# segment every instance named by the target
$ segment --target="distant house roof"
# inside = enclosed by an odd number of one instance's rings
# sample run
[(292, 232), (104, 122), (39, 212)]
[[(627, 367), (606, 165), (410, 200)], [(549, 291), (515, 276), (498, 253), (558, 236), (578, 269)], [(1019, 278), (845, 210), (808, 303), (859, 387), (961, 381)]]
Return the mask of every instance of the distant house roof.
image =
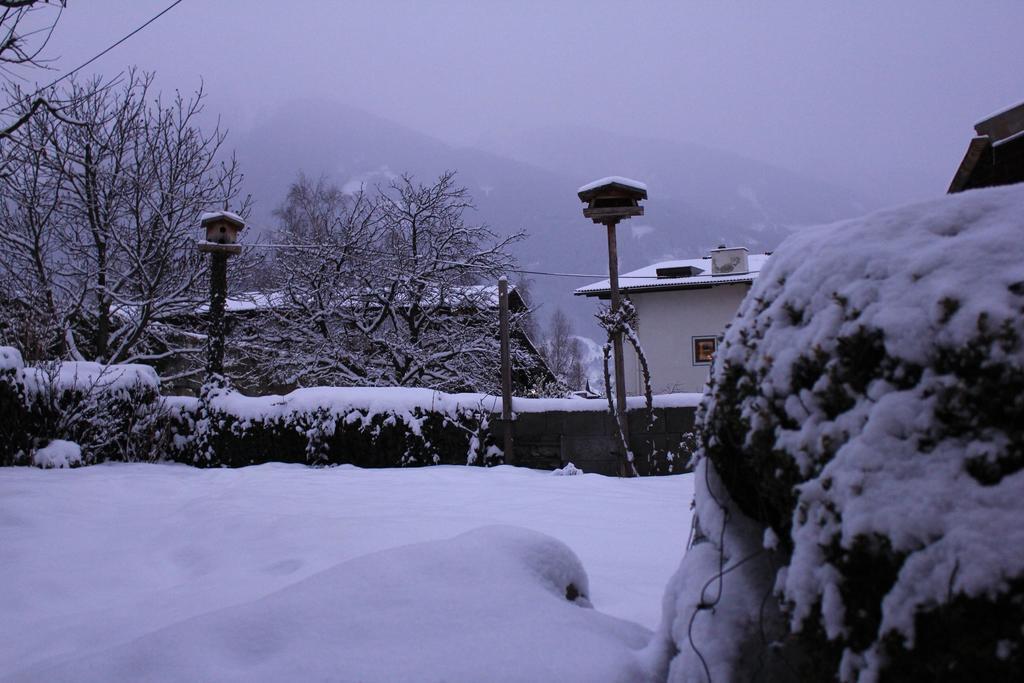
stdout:
[(953, 193), (976, 188), (1011, 184), (1024, 181), (1024, 101), (991, 115), (975, 125), (976, 136), (970, 142), (964, 157), (947, 191)]
[[(225, 298), (225, 313), (242, 313), (275, 309), (287, 309), (293, 305), (283, 292), (264, 292), (252, 291)], [(452, 306), (464, 306), (497, 308), (499, 304), (498, 285), (463, 285), (450, 288), (449, 295)], [(518, 312), (529, 308), (516, 286), (509, 284), (509, 306), (511, 311)], [(209, 303), (203, 303), (196, 308), (197, 313), (206, 313), (209, 309)]]
[[(722, 285), (754, 281), (769, 257), (769, 254), (750, 254), (748, 258), (748, 272), (734, 275), (711, 275), (711, 257), (660, 262), (620, 275), (619, 286), (622, 292), (673, 290), (707, 288)], [(610, 292), (610, 281), (606, 279), (574, 290), (574, 295), (606, 298)], [(675, 274), (694, 273), (681, 276)]]

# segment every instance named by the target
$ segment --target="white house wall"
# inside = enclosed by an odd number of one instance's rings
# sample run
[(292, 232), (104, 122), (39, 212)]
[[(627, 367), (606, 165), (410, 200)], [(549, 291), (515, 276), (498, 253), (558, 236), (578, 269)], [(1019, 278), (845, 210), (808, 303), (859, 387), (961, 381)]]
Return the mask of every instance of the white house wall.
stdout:
[[(629, 296), (637, 311), (638, 319), (637, 332), (650, 368), (654, 393), (687, 392), (701, 392), (709, 376), (710, 364), (695, 365), (693, 353), (693, 337), (718, 337), (735, 315), (743, 298), (750, 287), (749, 283), (738, 283), (702, 289), (642, 292), (629, 292)], [(630, 395), (642, 394), (642, 380), (636, 356), (627, 342), (625, 355), (626, 387)]]

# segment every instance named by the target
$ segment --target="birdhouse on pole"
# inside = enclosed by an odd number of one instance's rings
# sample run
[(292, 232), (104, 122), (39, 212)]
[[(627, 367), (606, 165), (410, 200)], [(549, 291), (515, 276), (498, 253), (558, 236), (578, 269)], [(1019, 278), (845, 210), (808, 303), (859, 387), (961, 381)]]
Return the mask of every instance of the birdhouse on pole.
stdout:
[(644, 209), (638, 201), (647, 199), (647, 186), (641, 182), (617, 176), (598, 179), (578, 189), (578, 198), (589, 206), (583, 209), (584, 216), (599, 224), (616, 223), (620, 220), (644, 214)]
[(198, 247), (200, 251), (214, 253), (235, 254), (241, 252), (241, 245), (237, 244), (238, 234), (245, 226), (244, 220), (236, 214), (228, 211), (219, 211), (203, 214), (201, 218), (201, 224), (205, 231), (205, 241), (200, 241)]
[[(638, 202), (647, 199), (647, 188), (644, 183), (619, 176), (610, 176), (588, 183), (578, 189), (578, 198), (587, 205), (582, 214), (596, 223), (605, 225), (607, 229), (610, 296), (610, 320), (617, 320), (621, 306), (618, 281), (618, 264), (616, 234), (616, 226), (620, 220), (643, 215), (645, 210)], [(625, 376), (623, 357), (622, 329), (619, 325), (610, 323), (607, 328), (613, 352), (615, 392), (615, 413), (619, 429), (620, 443), (614, 447), (621, 452), (620, 473), (624, 476), (635, 476), (637, 472), (629, 449), (628, 424), (626, 409)]]

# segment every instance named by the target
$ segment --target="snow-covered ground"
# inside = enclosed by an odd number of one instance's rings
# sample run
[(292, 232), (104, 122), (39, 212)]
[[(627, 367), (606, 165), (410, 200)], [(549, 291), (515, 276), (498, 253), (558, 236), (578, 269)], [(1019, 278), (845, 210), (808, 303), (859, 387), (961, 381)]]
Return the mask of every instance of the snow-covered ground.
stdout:
[[(201, 470), (179, 465), (114, 464), (67, 470), (7, 468), (0, 471), (0, 680), (158, 680), (322, 678), (349, 680), (624, 680), (639, 678), (645, 655), (636, 653), (660, 619), (662, 594), (683, 553), (690, 523), (691, 475), (625, 480), (592, 475), (566, 476), (515, 468), (434, 467), (403, 470), (313, 469), (295, 465), (269, 465), (233, 470)], [(563, 593), (570, 582), (587, 597), (570, 603)]]

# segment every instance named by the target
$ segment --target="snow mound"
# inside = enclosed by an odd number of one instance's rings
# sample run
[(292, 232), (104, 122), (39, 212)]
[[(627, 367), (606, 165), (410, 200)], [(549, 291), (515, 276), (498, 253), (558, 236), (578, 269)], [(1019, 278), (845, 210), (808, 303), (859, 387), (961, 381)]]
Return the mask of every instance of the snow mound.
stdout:
[[(728, 558), (731, 547), (757, 551), (760, 544), (778, 550), (782, 566), (776, 587), (791, 624), (785, 642), (800, 655), (805, 680), (933, 680), (946, 676), (1005, 681), (1024, 664), (1024, 504), (1024, 185), (965, 193), (797, 233), (779, 248), (744, 301), (716, 356), (710, 387), (698, 414), (710, 481), (719, 476), (729, 497), (698, 493), (699, 534), (709, 537), (715, 559)], [(704, 674), (691, 662), (672, 669), (677, 680)], [(728, 523), (705, 518), (708, 506), (731, 510)], [(739, 533), (745, 519), (768, 531), (762, 539), (754, 532)], [(674, 632), (685, 629), (695, 610), (679, 612)], [(738, 590), (767, 591), (764, 575)], [(748, 628), (759, 620), (756, 610), (748, 614)], [(726, 637), (758, 637), (738, 630)]]
[(34, 451), (32, 457), (32, 464), (40, 468), (49, 469), (71, 468), (82, 464), (81, 448), (78, 444), (70, 441), (57, 439), (52, 441), (47, 445)]
[(576, 555), (554, 538), (518, 527), (492, 525), (450, 539), (404, 546), (351, 560), (263, 598), (182, 621), (112, 649), (50, 668), (27, 670), (13, 680), (84, 681), (144, 680), (149, 681), (274, 681), (297, 680), (392, 681), (650, 681), (636, 654), (650, 636), (645, 628), (595, 612), (587, 602), (588, 579)]
[(0, 371), (8, 370), (9, 371), (17, 371), (23, 368), (23, 361), (20, 352), (15, 348), (8, 346), (0, 346)]
[(577, 467), (572, 462), (568, 462), (564, 467), (553, 470), (551, 475), (560, 476), (575, 476), (584, 474), (583, 470)]

